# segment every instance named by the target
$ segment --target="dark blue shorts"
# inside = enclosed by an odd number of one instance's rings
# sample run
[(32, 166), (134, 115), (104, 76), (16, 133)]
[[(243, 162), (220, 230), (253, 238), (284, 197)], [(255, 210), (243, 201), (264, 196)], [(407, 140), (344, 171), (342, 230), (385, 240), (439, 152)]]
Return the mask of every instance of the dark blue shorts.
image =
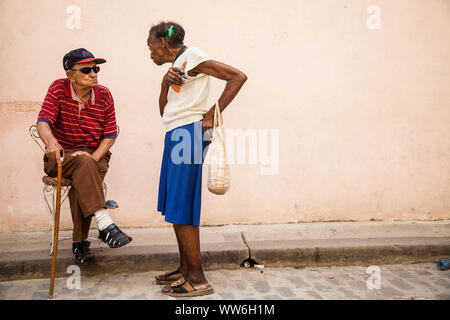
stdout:
[(166, 221), (175, 224), (199, 226), (200, 222), (202, 179), (202, 166), (210, 141), (203, 141), (202, 121), (198, 121), (190, 124), (178, 127), (165, 133), (164, 149), (160, 177), (157, 210), (164, 216)]

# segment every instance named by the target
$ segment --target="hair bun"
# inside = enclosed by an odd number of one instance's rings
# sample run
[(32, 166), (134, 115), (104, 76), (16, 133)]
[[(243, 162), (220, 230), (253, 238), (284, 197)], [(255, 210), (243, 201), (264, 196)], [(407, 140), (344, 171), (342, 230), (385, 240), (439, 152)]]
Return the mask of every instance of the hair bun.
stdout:
[(179, 24), (175, 22), (169, 21), (164, 21), (152, 26), (150, 30), (150, 33), (155, 35), (158, 38), (162, 38), (160, 37), (166, 38), (169, 43), (173, 46), (177, 47), (183, 45), (185, 35), (185, 31), (183, 27)]

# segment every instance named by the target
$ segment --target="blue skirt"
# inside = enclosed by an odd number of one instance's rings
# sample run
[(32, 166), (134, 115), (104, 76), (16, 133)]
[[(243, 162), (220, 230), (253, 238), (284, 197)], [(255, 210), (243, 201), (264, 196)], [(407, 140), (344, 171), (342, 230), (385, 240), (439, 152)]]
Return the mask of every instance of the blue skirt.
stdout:
[(198, 121), (193, 123), (181, 126), (167, 132), (165, 136), (164, 146), (159, 185), (157, 210), (165, 217), (165, 221), (175, 224), (199, 226), (200, 222), (202, 179), (202, 166), (210, 141), (203, 141), (203, 136), (202, 121)]

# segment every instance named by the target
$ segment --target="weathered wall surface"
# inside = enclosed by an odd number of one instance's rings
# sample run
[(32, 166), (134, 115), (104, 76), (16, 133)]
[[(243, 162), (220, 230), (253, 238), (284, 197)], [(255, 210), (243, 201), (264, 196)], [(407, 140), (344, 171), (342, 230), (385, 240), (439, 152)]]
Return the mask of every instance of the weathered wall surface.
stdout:
[[(150, 60), (146, 40), (150, 25), (164, 19), (174, 19), (186, 28), (186, 44), (200, 47), (213, 58), (243, 70), (250, 77), (240, 94), (224, 113), (225, 128), (244, 130), (255, 138), (252, 150), (247, 142), (245, 152), (256, 151), (256, 160), (232, 164), (232, 189), (224, 196), (215, 196), (206, 190), (206, 169), (204, 175), (202, 224), (207, 225), (249, 223), (280, 223), (304, 221), (365, 220), (430, 220), (450, 218), (450, 12), (450, 1), (376, 1), (380, 15), (369, 8), (373, 1), (268, 1), (170, 1), (99, 1), (1, 0), (0, 5), (0, 59), (2, 67), (0, 74), (0, 231), (26, 231), (49, 230), (50, 224), (42, 196), (42, 153), (28, 135), (28, 126), (35, 122), (40, 105), (51, 82), (65, 76), (62, 67), (62, 56), (73, 48), (84, 47), (106, 60), (98, 79), (110, 89), (115, 99), (120, 136), (112, 149), (113, 155), (106, 181), (109, 187), (108, 198), (117, 200), (121, 207), (112, 214), (119, 225), (131, 227), (164, 225), (163, 219), (156, 211), (157, 192), (163, 145), (164, 129), (159, 115), (158, 98), (161, 78), (169, 66), (158, 67)], [(210, 99), (211, 107), (224, 86), (223, 82), (214, 79)], [(67, 202), (63, 207), (62, 228), (72, 228)], [(79, 30), (74, 11), (70, 11), (73, 4), (80, 8)]]

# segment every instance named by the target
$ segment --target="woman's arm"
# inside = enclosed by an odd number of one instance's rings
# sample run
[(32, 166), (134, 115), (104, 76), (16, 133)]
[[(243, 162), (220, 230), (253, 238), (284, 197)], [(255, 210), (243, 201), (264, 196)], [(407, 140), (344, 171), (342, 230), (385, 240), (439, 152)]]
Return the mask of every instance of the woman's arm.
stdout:
[(160, 115), (163, 116), (165, 105), (166, 107), (167, 101), (167, 96), (170, 85), (174, 84), (181, 85), (183, 84), (184, 80), (184, 78), (180, 75), (184, 72), (181, 69), (177, 68), (171, 67), (168, 71), (163, 78), (161, 85), (161, 90), (159, 100)]
[[(203, 73), (225, 81), (227, 82), (223, 92), (218, 101), (221, 113), (230, 103), (235, 97), (247, 79), (247, 76), (239, 70), (223, 63), (212, 60), (204, 61), (188, 72), (188, 76), (194, 76), (200, 73)], [(204, 132), (213, 127), (214, 109), (214, 105), (204, 116), (202, 123)]]
[(167, 97), (169, 86), (170, 85), (165, 84), (163, 80), (163, 82), (161, 85), (161, 90), (159, 100), (159, 106), (161, 118), (163, 116), (165, 105), (166, 107), (167, 101)]

